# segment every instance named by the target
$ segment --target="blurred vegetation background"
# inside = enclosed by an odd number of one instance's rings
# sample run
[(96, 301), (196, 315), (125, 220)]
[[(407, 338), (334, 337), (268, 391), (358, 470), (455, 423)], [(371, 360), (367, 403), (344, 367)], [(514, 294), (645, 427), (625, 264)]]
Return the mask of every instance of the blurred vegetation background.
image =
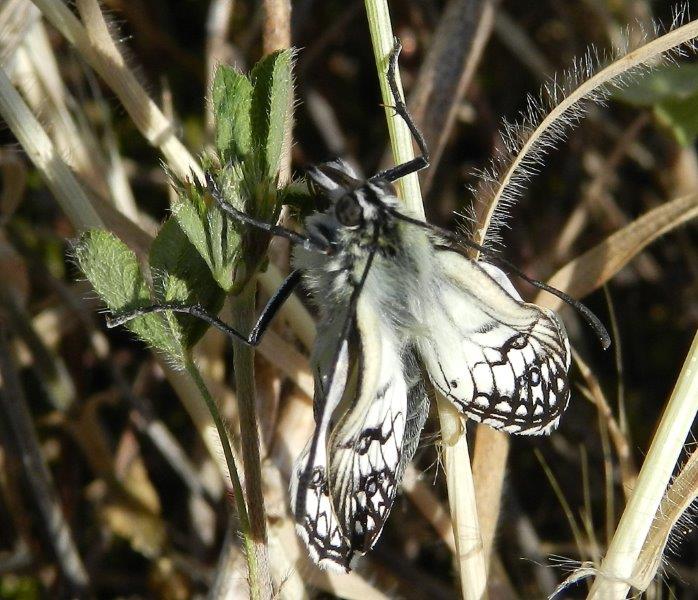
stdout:
[[(0, 308), (4, 406), (27, 411), (25, 441), (35, 435), (40, 456), (30, 455), (5, 414), (0, 419), (0, 598), (85, 597), (201, 598), (225, 576), (238, 582), (244, 573), (236, 538), (226, 535), (230, 502), (203, 426), (181, 400), (150, 352), (124, 329), (106, 330), (95, 296), (72, 263), (71, 243), (78, 233), (8, 129), (0, 130)], [(549, 438), (511, 440), (490, 587), (492, 598), (546, 598), (576, 562), (601, 556), (624, 505), (623, 485), (637, 473), (698, 323), (696, 230), (690, 225), (672, 232), (642, 251), (601, 290), (583, 300), (613, 329), (613, 350), (602, 353), (592, 333), (568, 311), (563, 312), (574, 346), (592, 371), (584, 377), (573, 367), (573, 398), (559, 431)], [(501, 144), (500, 119), (515, 120), (546, 79), (569, 68), (591, 43), (602, 50), (618, 43), (628, 23), (672, 22), (671, 3), (640, 0), (495, 2), (492, 25), (483, 34), (481, 53), (463, 91), (456, 89), (466, 70), (457, 49), (459, 38), (446, 38), (438, 68), (422, 70), (448, 10), (462, 4), (463, 31), (475, 32), (483, 2), (397, 0), (390, 3), (394, 30), (404, 44), (400, 64), (404, 88), (432, 147), (440, 147), (438, 161), (423, 177), (427, 219), (452, 229), (464, 221), (453, 213), (471, 214), (478, 173)], [(698, 71), (690, 54), (683, 65), (661, 67), (596, 108), (545, 161), (501, 231), (504, 255), (533, 277), (545, 280), (560, 267), (647, 211), (698, 189)], [(246, 72), (264, 55), (270, 17), (263, 3), (251, 1), (106, 0), (101, 4), (129, 67), (175, 125), (184, 144), (196, 157), (211, 143), (209, 91), (212, 65), (225, 61)], [(304, 166), (340, 155), (368, 175), (387, 161), (387, 133), (363, 1), (297, 0), (291, 5), (290, 40), (296, 49), (296, 104), (291, 161), (293, 175), (302, 176)], [(59, 32), (46, 24), (47, 39), (57, 59), (70, 113), (88, 142), (100, 149), (93, 160), (108, 160), (112, 180), (81, 173), (80, 181), (97, 195), (101, 185), (130, 187), (132, 218), (151, 235), (167, 216), (172, 194), (157, 150), (143, 137), (112, 91)], [(456, 598), (458, 593), (447, 534), (437, 532), (412, 495), (400, 495), (379, 544), (359, 565), (352, 583), (336, 583), (291, 560), (312, 597)], [(256, 359), (259, 411), (265, 462), (278, 468), (282, 482), (265, 489), (270, 519), (287, 519), (284, 473), (305, 439), (287, 441), (294, 424), (287, 406), (302, 405), (306, 428), (311, 409), (300, 387), (259, 354)], [(698, 536), (688, 531), (675, 553), (668, 553), (663, 577), (646, 592), (649, 598), (698, 598)], [(203, 370), (235, 431), (230, 345), (212, 331), (203, 340)], [(24, 68), (13, 55), (40, 14), (26, 2), (26, 23), (10, 23), (13, 0), (0, 3), (1, 65), (16, 82)], [(438, 429), (428, 424), (415, 463), (433, 509), (444, 509), (447, 496), (438, 461)], [(87, 585), (75, 587), (40, 503), (62, 510)], [(624, 446), (623, 474), (607, 434), (607, 417), (583, 393), (595, 384), (615, 417)], [(42, 491), (31, 480), (39, 458), (48, 466), (52, 491)], [(281, 320), (273, 333), (300, 356), (304, 351)], [(274, 241), (271, 262), (287, 268), (288, 248)], [(578, 582), (563, 597), (585, 597), (587, 585)], [(420, 110), (427, 83), (434, 94)], [(244, 594), (242, 581), (228, 595)], [(40, 91), (29, 84), (22, 94)], [(519, 285), (527, 299), (534, 292)]]

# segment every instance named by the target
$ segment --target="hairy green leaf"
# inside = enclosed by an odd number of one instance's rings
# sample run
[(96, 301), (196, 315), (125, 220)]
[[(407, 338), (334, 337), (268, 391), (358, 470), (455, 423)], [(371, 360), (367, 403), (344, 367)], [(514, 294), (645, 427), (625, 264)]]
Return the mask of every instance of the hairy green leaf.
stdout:
[[(180, 192), (180, 199), (173, 207), (173, 213), (182, 231), (204, 261), (218, 285), (226, 292), (231, 292), (240, 278), (238, 273), (241, 256), (241, 238), (237, 224), (225, 216), (215, 204), (208, 205), (203, 198), (203, 191), (192, 188), (185, 194)], [(226, 197), (234, 206), (241, 207), (242, 202), (237, 193), (237, 185), (225, 186)]]
[[(74, 252), (78, 265), (98, 294), (113, 313), (122, 313), (152, 304), (150, 292), (142, 273), (136, 256), (123, 242), (110, 232), (102, 230), (90, 230), (82, 235), (77, 244)], [(161, 314), (150, 314), (129, 321), (126, 326), (145, 342), (161, 351), (178, 365), (182, 365), (185, 358), (185, 350), (179, 333)]]
[(252, 145), (260, 165), (262, 178), (277, 182), (286, 129), (290, 124), (292, 112), (292, 94), (293, 88), (292, 73), (293, 51), (288, 49), (275, 52), (263, 58), (254, 68), (251, 74), (251, 80), (254, 87), (252, 98), (251, 113)]
[(216, 146), (223, 163), (227, 163), (231, 161), (241, 161), (249, 154), (251, 146), (251, 130), (250, 113), (252, 102), (253, 87), (248, 78), (227, 65), (220, 65), (216, 71), (212, 89), (212, 95), (215, 123)]
[[(222, 305), (224, 294), (212, 277), (211, 272), (201, 256), (194, 248), (175, 218), (170, 218), (165, 222), (153, 243), (150, 253), (150, 263), (154, 300), (158, 302), (180, 302), (184, 304), (200, 304), (212, 313), (216, 314)], [(189, 348), (201, 337), (207, 328), (207, 324), (191, 316), (166, 314), (168, 324), (181, 340), (184, 347)]]

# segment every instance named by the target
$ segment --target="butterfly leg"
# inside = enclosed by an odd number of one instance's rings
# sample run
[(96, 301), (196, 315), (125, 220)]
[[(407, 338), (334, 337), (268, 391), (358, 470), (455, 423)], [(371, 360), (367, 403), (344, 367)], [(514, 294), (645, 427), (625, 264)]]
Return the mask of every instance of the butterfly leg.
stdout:
[(396, 79), (398, 57), (402, 47), (399, 39), (395, 38), (394, 46), (389, 59), (387, 75), (388, 83), (395, 103), (392, 107), (399, 116), (404, 120), (416, 142), (422, 155), (411, 160), (380, 172), (373, 176), (370, 180), (381, 179), (393, 182), (405, 176), (423, 169), (429, 166), (429, 153), (424, 137), (417, 127), (405, 103), (400, 95)]
[(287, 228), (277, 225), (270, 224), (260, 220), (256, 219), (237, 209), (225, 200), (219, 186), (210, 173), (206, 172), (206, 178), (207, 186), (209, 191), (219, 207), (226, 214), (236, 220), (252, 226), (267, 232), (272, 235), (286, 238), (308, 250), (324, 254), (331, 254), (333, 249), (327, 242), (304, 235)]
[(137, 308), (131, 311), (107, 318), (107, 327), (113, 328), (139, 317), (154, 313), (173, 312), (185, 314), (199, 318), (222, 332), (229, 337), (242, 342), (251, 347), (256, 347), (259, 343), (269, 324), (300, 281), (301, 271), (297, 269), (290, 273), (268, 302), (262, 311), (256, 323), (249, 334), (245, 335), (232, 328), (199, 304), (187, 305), (180, 303), (166, 303)]

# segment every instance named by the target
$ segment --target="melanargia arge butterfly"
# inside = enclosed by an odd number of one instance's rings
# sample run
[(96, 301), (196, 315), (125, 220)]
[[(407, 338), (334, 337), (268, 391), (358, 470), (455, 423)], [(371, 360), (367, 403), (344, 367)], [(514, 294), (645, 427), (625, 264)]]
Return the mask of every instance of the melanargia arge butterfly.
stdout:
[[(328, 208), (305, 219), (305, 234), (258, 222), (226, 203), (213, 178), (208, 178), (209, 191), (228, 216), (294, 241), (294, 269), (263, 311), (249, 337), (235, 331), (198, 306), (154, 305), (111, 320), (112, 326), (148, 312), (171, 310), (195, 315), (254, 347), (278, 308), (302, 279), (319, 311), (318, 337), (310, 360), (315, 374), (315, 432), (294, 467), (291, 484), (291, 502), (298, 530), (318, 566), (348, 570), (353, 554), (367, 552), (378, 539), (392, 506), (406, 465), (414, 454), (428, 410), (425, 377), (466, 417), (513, 434), (537, 435), (551, 432), (558, 424), (571, 396), (567, 373), (570, 363), (570, 348), (563, 324), (553, 311), (523, 302), (502, 270), (492, 264), (471, 260), (462, 251), (473, 242), (417, 219), (401, 206), (391, 182), (428, 166), (427, 148), (397, 91), (394, 74), (400, 46), (396, 43), (388, 73), (397, 113), (407, 122), (423, 155), (362, 181), (345, 162), (338, 160), (308, 169), (314, 191), (328, 200)], [(583, 305), (539, 282), (533, 282), (577, 307), (600, 335), (606, 347), (609, 337), (600, 323)], [(511, 264), (499, 260), (525, 279)]]

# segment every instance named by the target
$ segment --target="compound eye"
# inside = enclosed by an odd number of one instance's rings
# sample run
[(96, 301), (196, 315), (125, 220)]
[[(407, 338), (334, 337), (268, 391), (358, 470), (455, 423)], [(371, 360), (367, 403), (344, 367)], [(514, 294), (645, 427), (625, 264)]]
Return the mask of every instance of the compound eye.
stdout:
[(338, 199), (335, 205), (335, 215), (340, 224), (349, 227), (354, 227), (360, 225), (363, 221), (363, 214), (362, 209), (357, 199), (352, 194), (347, 194)]

